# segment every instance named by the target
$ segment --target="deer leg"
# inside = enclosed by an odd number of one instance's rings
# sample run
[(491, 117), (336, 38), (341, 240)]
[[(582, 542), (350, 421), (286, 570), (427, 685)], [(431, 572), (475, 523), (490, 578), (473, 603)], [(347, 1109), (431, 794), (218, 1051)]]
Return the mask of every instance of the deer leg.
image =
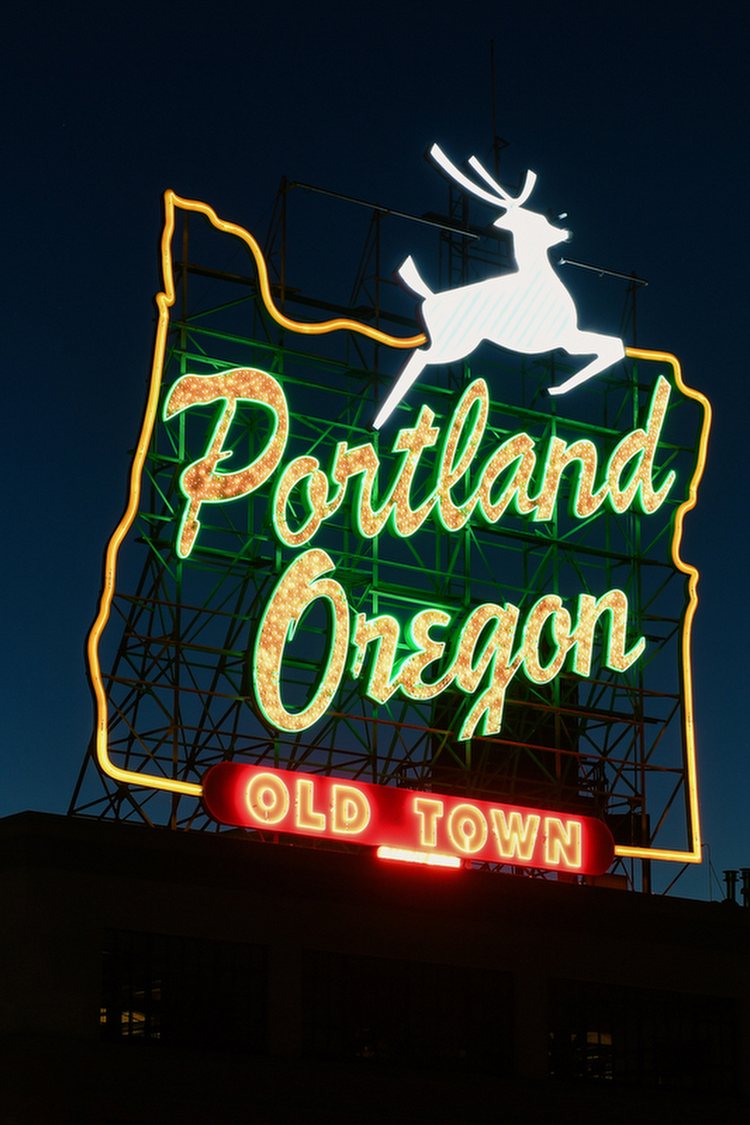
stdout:
[(585, 382), (614, 364), (624, 357), (624, 348), (621, 339), (594, 333), (578, 331), (574, 337), (565, 341), (562, 346), (570, 355), (595, 354), (596, 358), (576, 374), (570, 377), (558, 386), (548, 388), (548, 393), (553, 396), (564, 394)]
[(379, 430), (390, 416), (393, 411), (428, 364), (427, 349), (417, 349), (410, 357), (393, 386), (384, 403), (381, 407), (373, 423), (373, 428)]

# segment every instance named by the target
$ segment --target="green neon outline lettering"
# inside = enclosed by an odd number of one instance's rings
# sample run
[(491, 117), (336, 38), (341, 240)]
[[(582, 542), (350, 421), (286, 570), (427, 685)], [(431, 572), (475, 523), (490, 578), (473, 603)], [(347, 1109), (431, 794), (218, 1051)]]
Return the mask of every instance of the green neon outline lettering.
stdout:
[[(334, 579), (324, 577), (336, 569), (333, 561), (326, 551), (319, 548), (311, 548), (293, 560), (281, 576), (274, 589), (261, 618), (256, 635), (252, 663), (252, 674), (255, 699), (262, 714), (271, 727), (289, 733), (294, 733), (307, 729), (322, 717), (339, 688), (346, 665), (346, 654), (350, 643), (349, 604), (344, 588)], [(329, 641), (328, 652), (325, 667), (313, 697), (300, 712), (289, 712), (281, 700), (281, 686), (284, 652), (287, 643), (292, 640), (305, 613), (315, 601), (324, 598), (330, 606), (333, 637)], [(275, 683), (271, 685), (276, 690), (280, 711), (290, 719), (287, 724), (277, 722), (269, 713), (264, 703), (266, 680), (258, 675), (258, 655), (267, 643), (264, 639), (266, 623), (275, 606), (276, 598), (287, 584), (291, 584), (295, 570), (308, 565), (312, 566), (311, 575), (302, 589), (302, 601), (293, 604), (278, 662), (279, 674)], [(336, 676), (335, 686), (330, 688), (328, 680), (335, 654), (338, 623), (334, 596), (342, 598), (346, 611), (343, 616), (345, 635), (342, 645), (342, 657)], [(329, 697), (321, 710), (319, 700), (325, 695)]]
[[(610, 478), (613, 462), (624, 443), (634, 436), (643, 434), (645, 438), (649, 433), (656, 408), (660, 397), (666, 387), (666, 398), (663, 408), (663, 415), (659, 425), (659, 436), (666, 417), (672, 388), (669, 382), (663, 375), (659, 375), (654, 385), (644, 426), (631, 431), (622, 437), (613, 450), (608, 460), (606, 472), (607, 492), (605, 500), (613, 514), (622, 515), (635, 505), (641, 515), (647, 517), (656, 513), (662, 506), (678, 477), (674, 470), (670, 470), (660, 488), (655, 489), (649, 484), (655, 497), (661, 497), (651, 512), (644, 506), (642, 493), (643, 481), (639, 480), (632, 498), (625, 507), (621, 509), (615, 505), (612, 494)], [(641, 472), (645, 449), (640, 449), (636, 454), (634, 467), (624, 488), (620, 489), (621, 493), (627, 494), (635, 479)], [(654, 445), (654, 451), (659, 447), (658, 435)]]
[[(418, 701), (435, 698), (448, 688), (452, 682), (455, 674), (455, 660), (449, 661), (448, 670), (436, 681), (427, 684), (422, 678), (422, 672), (432, 664), (443, 659), (446, 648), (446, 641), (435, 641), (430, 635), (433, 628), (446, 629), (452, 625), (452, 618), (450, 613), (437, 607), (424, 607), (409, 619), (406, 628), (406, 639), (412, 650), (399, 663), (394, 679), (398, 688), (405, 697)], [(414, 694), (408, 690), (402, 679), (406, 666), (421, 655), (427, 656), (427, 650), (419, 642), (414, 632), (417, 621), (424, 616), (432, 613), (438, 613), (448, 620), (431, 622), (426, 631), (427, 641), (440, 647), (440, 652), (423, 665), (417, 678), (417, 684), (425, 689), (425, 694)]]
[[(628, 651), (623, 643), (622, 668), (613, 659), (612, 649), (616, 607), (601, 604), (613, 597), (622, 598), (624, 605), (622, 609), (624, 638), (626, 634), (629, 605), (627, 594), (621, 589), (615, 586), (598, 597), (583, 593), (578, 595), (577, 618), (572, 632), (573, 640), (568, 654), (573, 653), (572, 670), (583, 678), (589, 677), (591, 670), (596, 626), (607, 614), (606, 623), (602, 622), (602, 629), (607, 631), (603, 635), (601, 664), (613, 671), (624, 673), (638, 660), (645, 650), (647, 640), (641, 635)], [(579, 665), (579, 639), (577, 635), (582, 623), (583, 615), (583, 604), (585, 599), (592, 599), (594, 604), (591, 613), (593, 617), (590, 630), (590, 651), (588, 659), (585, 663), (585, 671), (581, 671)]]
[[(501, 472), (513, 470), (511, 480), (505, 484), (505, 493), (513, 485), (507, 500), (498, 516), (492, 517), (487, 513), (480, 498), (479, 511), (485, 522), (491, 526), (499, 522), (510, 508), (513, 514), (522, 518), (528, 518), (531, 513), (523, 511), (520, 506), (519, 488), (515, 481), (518, 469), (526, 456), (530, 456), (533, 462), (528, 474), (529, 485), (533, 478), (538, 463), (535, 439), (525, 431), (510, 436), (488, 455), (480, 471), (477, 492), (482, 488), (485, 476), (493, 459), (507, 446), (520, 439), (525, 439), (530, 443), (530, 447), (517, 455), (507, 464)], [(491, 495), (487, 495), (490, 506), (495, 506), (499, 501), (493, 502)], [(531, 506), (534, 501), (527, 491), (527, 501)], [(497, 482), (498, 476), (496, 475), (493, 483)]]
[[(450, 496), (451, 490), (469, 473), (486, 430), (489, 413), (489, 393), (486, 381), (478, 377), (467, 386), (453, 412), (440, 446), (434, 469), (434, 493), (438, 501), (434, 509), (435, 518), (449, 534), (463, 529), (471, 518), (479, 500), (479, 484), (462, 504), (455, 504)], [(455, 479), (444, 489), (447, 501), (463, 518), (458, 528), (451, 528), (443, 517), (443, 490), (441, 480), (447, 453), (448, 444), (452, 436), (457, 417), (461, 414), (465, 401), (471, 397), (472, 401), (462, 422), (446, 476), (450, 479), (461, 464), (468, 447), (474, 438), (477, 427), (480, 431), (474, 453)], [(481, 472), (478, 480), (481, 484), (482, 476)]]
[[(557, 662), (563, 647), (558, 637), (557, 624), (557, 616), (560, 611), (565, 612), (572, 624), (571, 616), (559, 594), (544, 594), (534, 602), (526, 617), (520, 644), (515, 656), (521, 658), (521, 670), (530, 682), (540, 685), (552, 682), (564, 669), (568, 654), (572, 646), (572, 634), (569, 629), (565, 638), (567, 642), (563, 659), (557, 672), (547, 676), (550, 668)], [(537, 662), (542, 670), (541, 678), (533, 675), (527, 665), (527, 653), (529, 632), (534, 614), (538, 606), (549, 599), (559, 603), (544, 619), (538, 631), (536, 650), (538, 658)], [(551, 619), (555, 619), (552, 628), (552, 641), (554, 652), (551, 658), (546, 664), (542, 664), (539, 648), (543, 631)]]
[[(208, 406), (216, 402), (223, 402), (204, 456), (192, 462), (179, 475), (179, 488), (185, 501), (176, 539), (176, 553), (184, 560), (192, 554), (200, 529), (199, 512), (203, 503), (224, 503), (243, 498), (262, 485), (275, 471), (283, 456), (289, 432), (289, 412), (285, 395), (278, 381), (270, 373), (254, 368), (233, 368), (222, 372), (203, 375), (187, 373), (178, 378), (167, 393), (162, 410), (162, 422), (166, 422), (194, 406)], [(273, 415), (273, 427), (264, 448), (250, 465), (230, 473), (215, 472), (216, 466), (233, 455), (233, 450), (223, 450), (223, 441), (228, 434), (240, 401), (256, 403)], [(216, 477), (241, 477), (263, 463), (281, 431), (282, 437), (281, 445), (272, 468), (253, 487), (234, 496), (222, 497), (205, 497), (196, 501), (185, 485), (188, 474), (203, 464), (214, 462), (209, 475)], [(204, 383), (208, 392), (211, 385), (229, 382), (242, 375), (260, 376), (261, 383), (267, 380), (279, 393), (283, 409), (282, 418), (270, 402), (261, 398), (236, 393), (230, 397), (220, 389), (215, 393), (209, 393), (206, 397), (170, 408), (180, 389), (193, 383), (198, 388)]]

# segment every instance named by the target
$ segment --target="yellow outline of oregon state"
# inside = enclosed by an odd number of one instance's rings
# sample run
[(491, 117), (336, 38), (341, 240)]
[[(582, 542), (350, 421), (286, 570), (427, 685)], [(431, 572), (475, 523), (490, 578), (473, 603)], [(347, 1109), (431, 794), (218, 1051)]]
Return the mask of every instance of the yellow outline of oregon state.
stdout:
[[(95, 742), (97, 763), (103, 772), (117, 781), (197, 797), (202, 795), (202, 785), (123, 769), (111, 762), (108, 743), (108, 700), (104, 687), (99, 658), (99, 642), (109, 618), (114, 594), (119, 548), (135, 520), (140, 500), (143, 470), (154, 427), (162, 378), (171, 307), (175, 301), (172, 249), (176, 209), (203, 214), (217, 230), (236, 236), (248, 246), (256, 262), (262, 299), (270, 316), (285, 328), (305, 334), (322, 334), (347, 328), (396, 349), (416, 348), (427, 341), (423, 333), (406, 338), (394, 337), (359, 322), (343, 318), (308, 325), (286, 318), (273, 303), (264, 257), (256, 239), (244, 228), (219, 218), (211, 207), (199, 201), (182, 198), (169, 189), (165, 194), (165, 219), (161, 242), (163, 291), (157, 294), (158, 323), (145, 413), (132, 463), (127, 506), (108, 543), (105, 556), (104, 578), (98, 611), (87, 641), (87, 660), (96, 706)], [(698, 489), (704, 470), (712, 410), (707, 397), (683, 382), (680, 364), (674, 355), (663, 352), (625, 347), (626, 357), (670, 364), (676, 385), (683, 395), (699, 403), (704, 411), (696, 463), (687, 496), (676, 512), (671, 549), (673, 565), (688, 578), (688, 601), (681, 629), (681, 655), (683, 678), (683, 715), (686, 758), (686, 781), (689, 801), (688, 814), (693, 850), (687, 851), (617, 845), (616, 856), (695, 863), (702, 859), (694, 723), (691, 648), (692, 626), (697, 604), (698, 569), (682, 560), (680, 550), (685, 515), (696, 506)]]

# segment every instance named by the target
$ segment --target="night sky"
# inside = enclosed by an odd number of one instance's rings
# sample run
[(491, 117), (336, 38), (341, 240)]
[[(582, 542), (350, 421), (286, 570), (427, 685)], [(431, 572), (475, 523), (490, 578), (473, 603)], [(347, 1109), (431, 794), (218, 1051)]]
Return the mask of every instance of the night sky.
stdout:
[[(514, 183), (531, 167), (540, 176), (534, 206), (568, 214), (571, 256), (649, 280), (639, 297), (638, 345), (677, 353), (688, 384), (706, 392), (714, 407), (714, 427), (698, 507), (687, 519), (683, 555), (702, 571), (694, 639), (695, 696), (704, 832), (715, 868), (750, 866), (747, 706), (747, 530), (742, 469), (747, 455), (745, 370), (748, 148), (748, 17), (718, 2), (689, 17), (683, 4), (337, 4), (234, 5), (218, 0), (211, 4), (115, 5), (26, 3), (4, 29), (2, 50), (4, 443), (10, 475), (3, 539), (4, 657), (0, 815), (28, 808), (64, 812), (90, 735), (92, 706), (84, 665), (84, 640), (96, 609), (104, 546), (123, 509), (131, 449), (138, 433), (152, 349), (162, 194), (165, 188), (209, 202), (219, 214), (264, 236), (282, 175), (419, 214), (444, 207), (446, 184), (422, 156), (435, 140), (458, 161), (473, 153), (492, 163), (491, 40), (495, 42), (497, 130), (509, 143), (501, 168)], [(618, 333), (625, 293), (621, 282), (565, 274), (580, 296), (583, 326)], [(320, 263), (320, 296), (338, 301), (337, 279), (345, 251), (328, 221), (301, 231), (294, 255)], [(706, 865), (682, 878), (677, 893), (709, 895)], [(347, 258), (352, 277), (360, 248)]]

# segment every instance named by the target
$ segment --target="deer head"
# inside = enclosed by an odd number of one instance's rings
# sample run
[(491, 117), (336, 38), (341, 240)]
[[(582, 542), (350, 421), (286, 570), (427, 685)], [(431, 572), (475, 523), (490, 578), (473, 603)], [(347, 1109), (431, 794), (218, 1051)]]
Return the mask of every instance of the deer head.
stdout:
[(429, 154), (440, 168), (469, 193), (495, 206), (501, 207), (505, 212), (492, 222), (496, 228), (506, 230), (514, 234), (517, 239), (524, 239), (546, 249), (570, 239), (570, 232), (555, 226), (541, 214), (524, 209), (524, 204), (532, 192), (537, 180), (536, 173), (529, 169), (521, 192), (515, 197), (506, 191), (484, 167), (475, 156), (471, 156), (468, 162), (470, 166), (492, 191), (473, 181), (454, 165), (437, 144), (433, 144)]

